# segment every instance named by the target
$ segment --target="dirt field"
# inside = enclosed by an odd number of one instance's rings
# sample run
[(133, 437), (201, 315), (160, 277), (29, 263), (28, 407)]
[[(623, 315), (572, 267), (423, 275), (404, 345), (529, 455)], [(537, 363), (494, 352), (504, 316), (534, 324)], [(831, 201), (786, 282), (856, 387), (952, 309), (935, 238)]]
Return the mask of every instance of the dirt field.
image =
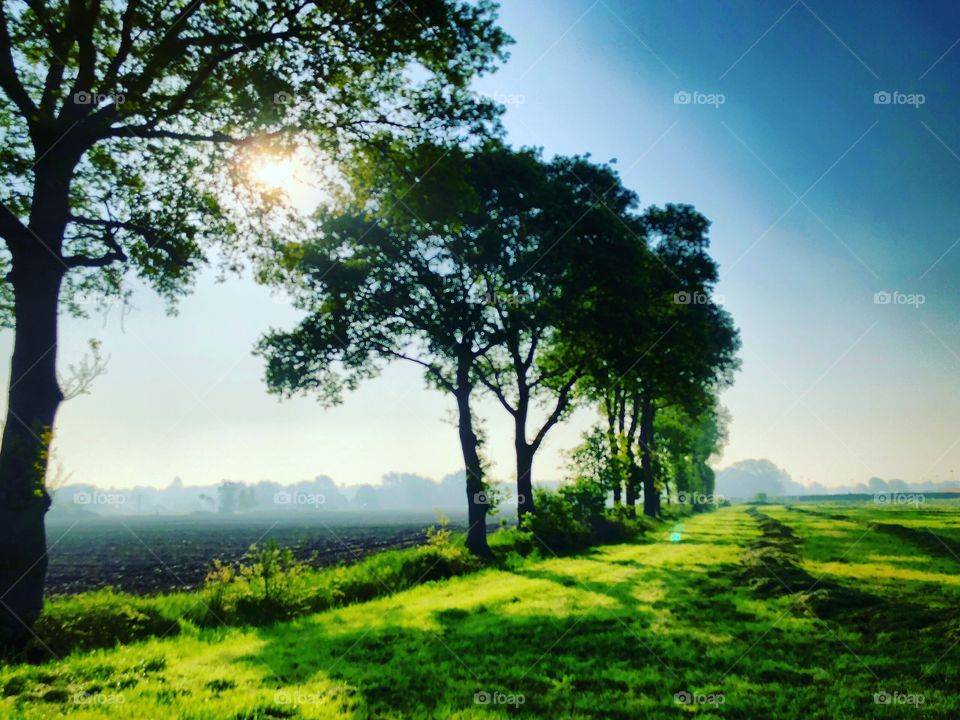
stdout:
[[(381, 549), (413, 546), (425, 540), (425, 528), (437, 522), (433, 513), (414, 513), (398, 514), (328, 513), (323, 515), (287, 516), (203, 516), (65, 521), (48, 522), (48, 542), (49, 552), (48, 589), (51, 594), (73, 593), (109, 586), (134, 593), (144, 593), (196, 587), (201, 583), (213, 558), (229, 561), (239, 560), (253, 543), (262, 544), (272, 539), (284, 546), (292, 547), (300, 559), (314, 558), (318, 565), (350, 562)], [(451, 518), (451, 528), (464, 528), (464, 518)]]

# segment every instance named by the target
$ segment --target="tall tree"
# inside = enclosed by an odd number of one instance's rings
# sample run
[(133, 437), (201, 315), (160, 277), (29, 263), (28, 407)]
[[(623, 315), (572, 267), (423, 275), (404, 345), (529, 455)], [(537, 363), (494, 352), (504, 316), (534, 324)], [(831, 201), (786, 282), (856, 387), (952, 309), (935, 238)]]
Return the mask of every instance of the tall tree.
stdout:
[(232, 159), (261, 143), (303, 142), (334, 155), (355, 141), (376, 141), (385, 133), (430, 132), (482, 123), (490, 109), (470, 101), (465, 87), (500, 58), (506, 38), (496, 25), (492, 3), (455, 0), (332, 0), (328, 2), (261, 0), (249, 3), (157, 0), (51, 1), (0, 3), (0, 230), (6, 279), (0, 286), (0, 302), (15, 333), (6, 419), (0, 453), (0, 644), (18, 646), (41, 610), (46, 561), (43, 518), (50, 501), (43, 482), (55, 417), (63, 396), (56, 377), (58, 312), (83, 294), (123, 294), (123, 276), (132, 271), (169, 299), (187, 288), (210, 248), (217, 244), (234, 261), (242, 249), (256, 252), (260, 233), (242, 231), (221, 194)]
[(609, 165), (592, 166), (582, 158), (568, 169), (579, 180), (578, 187), (585, 200), (595, 203), (598, 211), (590, 216), (598, 222), (573, 247), (570, 265), (574, 270), (567, 290), (575, 305), (563, 325), (565, 345), (580, 359), (584, 371), (576, 391), (588, 400), (598, 403), (605, 417), (610, 457), (615, 459), (621, 479), (613, 485), (614, 504), (619, 504), (622, 498), (631, 509), (637, 496), (638, 469), (634, 449), (638, 431), (639, 395), (637, 388), (641, 360), (656, 342), (648, 338), (650, 303), (647, 299), (651, 259), (647, 244), (647, 229), (642, 215), (637, 211), (638, 199), (635, 193), (625, 187), (615, 170)]
[[(259, 342), (257, 352), (266, 358), (268, 387), (279, 394), (312, 393), (327, 404), (339, 402), (343, 391), (376, 374), (384, 362), (400, 359), (420, 365), (429, 384), (450, 394), (456, 403), (459, 438), (464, 461), (469, 524), (467, 545), (476, 555), (489, 555), (486, 537), (488, 495), (473, 402), (485, 369), (479, 361), (500, 339), (489, 321), (486, 281), (497, 259), (469, 219), (478, 207), (477, 195), (469, 181), (473, 168), (463, 149), (419, 147), (405, 162), (369, 163), (359, 175), (367, 192), (345, 208), (327, 216), (321, 224), (321, 235), (310, 242), (289, 244), (272, 280), (286, 284), (297, 306), (308, 314), (292, 331), (272, 331)], [(410, 176), (417, 179), (399, 189)], [(402, 195), (402, 203), (390, 202)]]
[(659, 346), (655, 353), (646, 348), (637, 363), (640, 379), (640, 428), (641, 470), (645, 515), (659, 515), (660, 491), (657, 481), (655, 444), (656, 413), (663, 407), (679, 405), (695, 416), (710, 403), (716, 390), (730, 381), (733, 372), (739, 365), (736, 354), (740, 347), (739, 334), (729, 314), (715, 302), (711, 292), (718, 278), (718, 264), (709, 256), (708, 220), (689, 205), (667, 205), (663, 208), (651, 207), (644, 214), (653, 259), (647, 285), (648, 315), (647, 321), (648, 335)]
[(579, 346), (585, 349), (589, 363), (580, 390), (600, 403), (606, 417), (611, 457), (622, 457), (626, 507), (632, 513), (642, 485), (645, 514), (659, 514), (655, 441), (655, 426), (657, 409), (674, 404), (697, 408), (736, 366), (737, 334), (729, 315), (714, 303), (711, 293), (717, 278), (717, 266), (707, 252), (709, 221), (688, 205), (668, 205), (663, 208), (651, 207), (638, 217), (624, 208), (616, 214), (623, 227), (603, 234), (601, 249), (587, 266), (578, 330)]
[[(609, 166), (592, 164), (587, 157), (559, 157), (548, 163), (542, 161), (539, 152), (499, 147), (474, 156), (473, 184), (481, 203), (469, 219), (493, 259), (485, 275), (493, 325), (499, 341), (482, 359), (485, 369), (482, 380), (513, 419), (519, 520), (535, 509), (532, 480), (534, 458), (549, 432), (572, 409), (576, 387), (587, 365), (576, 336), (583, 285), (584, 262), (596, 257), (582, 250), (618, 222), (609, 207), (631, 202), (631, 196), (616, 193), (622, 187)], [(530, 429), (531, 414), (539, 405), (544, 416), (538, 427)]]

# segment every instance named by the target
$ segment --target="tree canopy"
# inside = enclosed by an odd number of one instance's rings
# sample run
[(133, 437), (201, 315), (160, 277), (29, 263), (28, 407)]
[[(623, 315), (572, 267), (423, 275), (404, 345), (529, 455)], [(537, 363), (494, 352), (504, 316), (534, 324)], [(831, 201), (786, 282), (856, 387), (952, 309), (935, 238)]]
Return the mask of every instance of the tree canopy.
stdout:
[(290, 3), (264, 0), (226, 3), (132, 0), (128, 2), (34, 2), (5, 4), (0, 31), (0, 180), (0, 234), (12, 254), (42, 246), (45, 258), (71, 271), (67, 281), (82, 292), (120, 292), (123, 273), (129, 268), (169, 298), (186, 287), (213, 246), (231, 249), (258, 241), (263, 226), (244, 227), (226, 201), (235, 182), (227, 172), (244, 152), (301, 142), (336, 157), (359, 142), (388, 144), (390, 135), (470, 132), (490, 119), (492, 107), (468, 95), (467, 82), (502, 58), (507, 38), (496, 25), (493, 4), (432, 0), (398, 3), (348, 0)]

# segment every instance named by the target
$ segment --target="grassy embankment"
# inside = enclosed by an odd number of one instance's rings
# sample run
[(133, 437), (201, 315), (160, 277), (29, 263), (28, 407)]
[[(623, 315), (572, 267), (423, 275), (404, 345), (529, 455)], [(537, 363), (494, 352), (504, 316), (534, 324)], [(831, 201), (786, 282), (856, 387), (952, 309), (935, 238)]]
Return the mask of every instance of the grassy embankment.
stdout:
[(220, 718), (504, 717), (516, 713), (535, 718), (674, 718), (679, 717), (780, 718), (955, 717), (960, 716), (957, 606), (960, 599), (960, 560), (911, 538), (875, 527), (878, 522), (950, 535), (952, 519), (937, 511), (887, 509), (762, 506), (753, 510), (742, 506), (685, 519), (657, 530), (652, 542), (604, 546), (578, 556), (522, 559), (360, 603), (262, 627), (206, 627), (184, 622), (175, 636), (73, 654), (62, 661), (2, 668), (3, 717)]

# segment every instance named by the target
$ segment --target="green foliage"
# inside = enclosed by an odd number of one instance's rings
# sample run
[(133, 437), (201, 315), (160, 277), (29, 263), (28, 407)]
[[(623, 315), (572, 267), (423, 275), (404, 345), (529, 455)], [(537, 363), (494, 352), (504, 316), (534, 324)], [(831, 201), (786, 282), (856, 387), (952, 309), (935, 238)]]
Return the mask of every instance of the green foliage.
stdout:
[(181, 629), (176, 617), (167, 612), (162, 601), (151, 598), (139, 598), (114, 592), (108, 589), (60, 599), (50, 602), (34, 626), (35, 637), (26, 652), (29, 657), (63, 657), (74, 651), (113, 646), (118, 643), (130, 643), (147, 637), (177, 634)]
[(618, 446), (619, 453), (614, 454), (611, 450), (608, 433), (602, 427), (596, 426), (582, 434), (582, 442), (570, 452), (570, 468), (575, 479), (592, 483), (607, 495), (618, 485), (622, 486), (625, 481), (628, 461), (621, 442)]
[(607, 493), (595, 483), (585, 479), (578, 479), (554, 492), (538, 489), (535, 495), (536, 511), (525, 518), (521, 529), (531, 534), (535, 545), (541, 546), (548, 555), (560, 555), (572, 553), (597, 544), (635, 540), (653, 527), (651, 522), (630, 517), (623, 508), (606, 509)]
[(602, 486), (587, 480), (578, 479), (572, 483), (561, 487), (557, 492), (569, 505), (573, 516), (579, 521), (587, 525), (604, 514), (607, 495)]
[(673, 487), (680, 502), (695, 504), (701, 503), (714, 494), (715, 475), (708, 462), (720, 452), (725, 442), (729, 417), (728, 412), (714, 400), (693, 416), (681, 406), (672, 406), (662, 409), (656, 416), (656, 427), (658, 464), (666, 482)]
[(267, 624), (334, 607), (365, 601), (428, 581), (459, 575), (479, 569), (483, 564), (465, 549), (462, 542), (454, 541), (450, 532), (442, 528), (432, 531), (427, 544), (413, 549), (378, 553), (355, 564), (316, 570), (295, 559), (291, 550), (270, 544), (262, 548), (253, 547), (245, 559), (233, 567), (215, 561), (201, 592), (203, 604), (191, 617), (202, 626)]
[(536, 542), (543, 546), (548, 553), (557, 554), (568, 553), (586, 547), (589, 543), (591, 532), (588, 517), (585, 522), (581, 517), (583, 508), (576, 508), (570, 498), (560, 493), (555, 493), (537, 489), (535, 493), (535, 502), (536, 512), (524, 518), (522, 528), (531, 533)]
[[(57, 257), (68, 272), (64, 303), (78, 314), (103, 295), (126, 298), (124, 277), (132, 271), (170, 300), (189, 286), (199, 268), (215, 254), (232, 268), (244, 254), (261, 260), (271, 242), (299, 226), (281, 211), (282, 226), (245, 219), (276, 206), (276, 198), (252, 188), (242, 175), (251, 155), (302, 147), (333, 162), (359, 148), (414, 142), (427, 137), (460, 138), (490, 129), (498, 109), (468, 93), (469, 81), (503, 61), (509, 39), (497, 26), (493, 3), (438, 0), (387, 3), (344, 0), (295, 6), (281, 1), (174, 4), (157, 0), (77, 4), (59, 0), (45, 3), (16, 3), (5, 9), (2, 18), (6, 50), (0, 56), (0, 236), (11, 246)], [(0, 309), (8, 308), (6, 280), (0, 280)], [(0, 262), (7, 265), (13, 256), (5, 250)], [(34, 187), (58, 188), (35, 194)]]

